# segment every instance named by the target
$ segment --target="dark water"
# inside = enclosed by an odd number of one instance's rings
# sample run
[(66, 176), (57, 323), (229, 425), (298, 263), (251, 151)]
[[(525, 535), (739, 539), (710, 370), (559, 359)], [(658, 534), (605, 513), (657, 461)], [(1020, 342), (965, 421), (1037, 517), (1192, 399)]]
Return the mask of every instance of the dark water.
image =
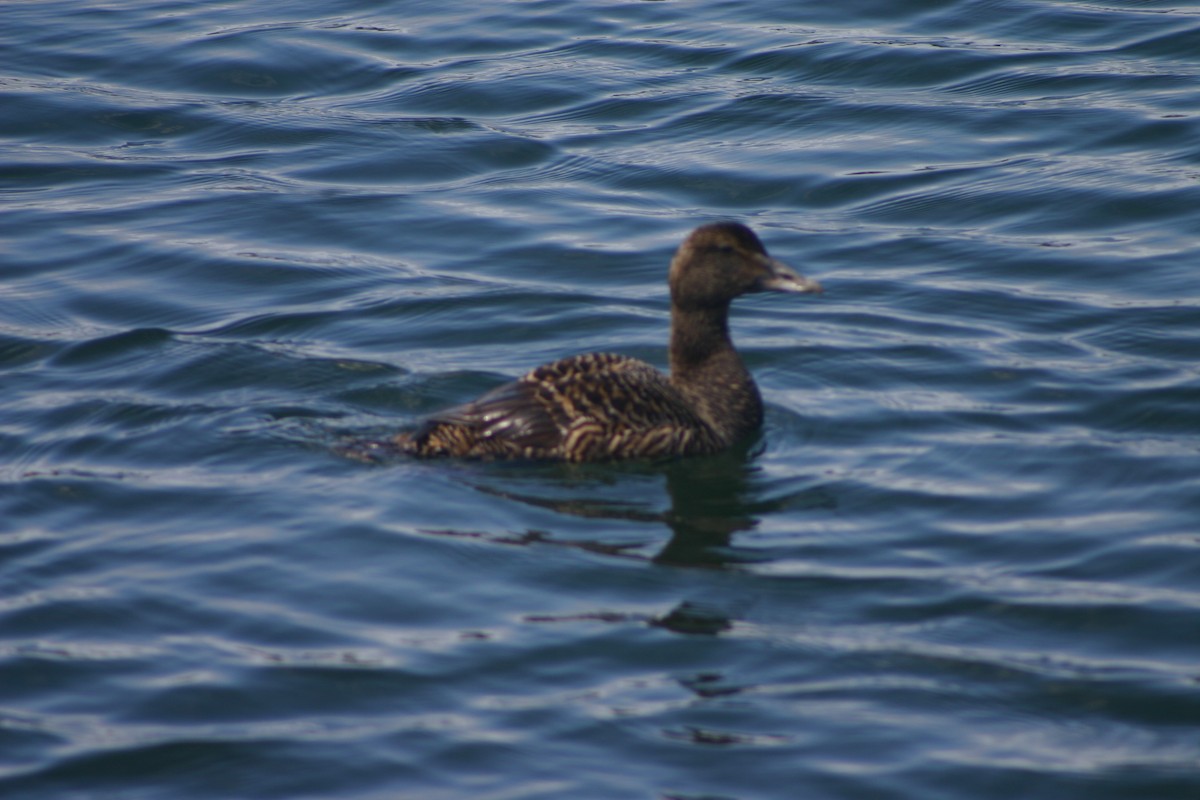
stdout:
[[(1195, 799), (1200, 784), (1200, 6), (1168, 2), (577, 2), (413, 3), (127, 3), (6, 2), (0, 8), (0, 790), (3, 798), (1118, 798)], [(738, 304), (733, 328), (769, 406), (762, 439), (733, 454), (678, 463), (567, 467), (352, 461), (336, 454), (339, 441), (390, 432), (555, 357), (601, 348), (665, 363), (667, 259), (691, 226), (720, 217), (750, 222), (776, 255), (826, 283), (822, 298), (753, 297)]]

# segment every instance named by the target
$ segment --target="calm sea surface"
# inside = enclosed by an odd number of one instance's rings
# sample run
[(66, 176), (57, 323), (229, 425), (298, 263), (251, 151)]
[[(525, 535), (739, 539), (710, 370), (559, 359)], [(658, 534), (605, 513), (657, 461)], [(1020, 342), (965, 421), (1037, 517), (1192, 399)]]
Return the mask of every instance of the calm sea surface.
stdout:
[[(801, 3), (786, 0), (409, 2), (12, 2), (0, 8), (0, 797), (12, 799), (442, 798), (1060, 800), (1194, 800), (1200, 796), (1200, 6), (1193, 2), (1025, 0)], [(665, 363), (668, 258), (692, 226), (726, 217), (752, 224), (775, 255), (825, 283), (823, 297), (755, 296), (736, 304), (733, 331), (768, 403), (762, 437), (732, 454), (680, 462), (585, 466), (352, 461), (339, 444), (400, 429), (556, 357), (599, 349)]]

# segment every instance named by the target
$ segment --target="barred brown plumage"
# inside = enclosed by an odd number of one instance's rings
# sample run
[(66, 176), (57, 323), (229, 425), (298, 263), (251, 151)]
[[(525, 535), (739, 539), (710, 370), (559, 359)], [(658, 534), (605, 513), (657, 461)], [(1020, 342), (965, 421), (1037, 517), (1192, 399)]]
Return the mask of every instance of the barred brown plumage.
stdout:
[(770, 257), (756, 235), (743, 224), (724, 222), (700, 226), (685, 239), (672, 260), (669, 275), (672, 304), (669, 377), (643, 361), (615, 354), (593, 353), (565, 358), (539, 367), (469, 403), (432, 416), (415, 431), (394, 437), (390, 446), (412, 456), (581, 461), (709, 454), (724, 449), (761, 426), (762, 405), (758, 390), (728, 336), (728, 308), (735, 297), (756, 291), (819, 292), (821, 287)]

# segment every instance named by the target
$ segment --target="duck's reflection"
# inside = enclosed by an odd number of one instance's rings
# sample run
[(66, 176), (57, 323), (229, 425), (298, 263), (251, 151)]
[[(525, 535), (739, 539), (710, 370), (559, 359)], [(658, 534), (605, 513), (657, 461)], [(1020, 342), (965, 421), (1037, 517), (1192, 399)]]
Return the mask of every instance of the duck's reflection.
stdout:
[[(587, 490), (586, 496), (547, 497), (522, 492), (509, 482), (504, 485), (474, 483), (478, 491), (577, 518), (602, 519), (664, 524), (672, 532), (669, 540), (650, 560), (658, 563), (682, 566), (719, 568), (740, 560), (731, 548), (731, 539), (735, 533), (752, 529), (759, 523), (755, 514), (774, 504), (752, 499), (749, 484), (755, 471), (747, 449), (709, 457), (674, 461), (645, 466), (644, 469), (663, 476), (670, 501), (668, 509), (661, 512), (633, 502), (596, 497), (595, 468), (569, 472), (555, 488), (582, 484)], [(642, 548), (638, 544), (620, 545), (582, 540), (557, 540), (556, 543), (592, 551), (646, 558), (630, 551)], [(530, 532), (522, 536), (522, 541), (553, 541), (548, 534)], [(620, 489), (621, 480), (618, 474), (616, 484)]]
[(672, 503), (663, 520), (672, 532), (670, 539), (653, 559), (657, 563), (685, 566), (721, 567), (736, 559), (731, 548), (733, 534), (755, 528), (760, 520), (754, 515), (757, 504), (748, 485), (757, 469), (750, 460), (750, 454), (744, 451), (728, 453), (707, 459), (674, 462), (665, 467), (666, 487)]
[[(505, 544), (538, 544), (570, 547), (613, 557), (647, 560), (660, 564), (682, 567), (721, 569), (762, 560), (761, 553), (735, 545), (735, 535), (755, 529), (763, 515), (800, 505), (823, 506), (830, 502), (820, 489), (810, 487), (781, 495), (767, 493), (751, 445), (713, 456), (631, 466), (557, 466), (488, 474), (486, 480), (471, 481), (479, 492), (576, 518), (666, 525), (671, 533), (664, 546), (647, 556), (644, 542), (615, 542), (611, 539), (566, 537), (537, 529), (498, 535), (444, 530), (427, 532), (444, 535), (478, 537)], [(682, 633), (715, 635), (731, 627), (730, 611), (720, 603), (684, 600), (668, 613), (648, 620), (650, 624)], [(628, 499), (645, 488), (647, 476), (656, 482), (661, 475), (670, 501), (667, 510), (656, 510), (651, 503)], [(537, 494), (523, 490), (522, 484), (537, 484)]]
[[(810, 486), (782, 494), (769, 492), (762, 479), (761, 468), (755, 464), (755, 450), (748, 446), (718, 455), (623, 468), (623, 472), (612, 471), (616, 468), (563, 466), (553, 468), (567, 471), (548, 475), (544, 472), (533, 473), (540, 490), (558, 491), (558, 496), (536, 495), (519, 490), (520, 479), (495, 483), (471, 482), (478, 491), (576, 518), (614, 520), (663, 524), (672, 532), (669, 540), (655, 555), (648, 557), (652, 562), (677, 566), (719, 568), (761, 559), (752, 551), (735, 546), (734, 534), (749, 531), (759, 524), (760, 516), (788, 509), (831, 506), (832, 500), (822, 488)], [(654, 510), (649, 503), (628, 499), (632, 476), (663, 478), (671, 504), (665, 511)], [(550, 534), (530, 533), (521, 540), (549, 542), (600, 552), (623, 552), (631, 557), (647, 558), (646, 554), (630, 552), (643, 546), (557, 539)], [(613, 500), (611, 488), (625, 497)]]

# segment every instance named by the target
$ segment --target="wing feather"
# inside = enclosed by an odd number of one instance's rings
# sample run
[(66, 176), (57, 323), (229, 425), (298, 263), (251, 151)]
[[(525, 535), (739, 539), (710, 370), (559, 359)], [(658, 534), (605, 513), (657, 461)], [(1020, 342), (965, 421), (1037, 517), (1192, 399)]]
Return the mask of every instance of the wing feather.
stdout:
[(629, 357), (600, 353), (572, 357), (541, 366), (514, 382), (500, 386), (472, 402), (446, 410), (430, 418), (400, 444), (417, 455), (447, 455), (473, 457), (559, 458), (573, 461), (710, 452), (720, 447), (710, 426), (696, 414), (666, 376), (647, 363)]

